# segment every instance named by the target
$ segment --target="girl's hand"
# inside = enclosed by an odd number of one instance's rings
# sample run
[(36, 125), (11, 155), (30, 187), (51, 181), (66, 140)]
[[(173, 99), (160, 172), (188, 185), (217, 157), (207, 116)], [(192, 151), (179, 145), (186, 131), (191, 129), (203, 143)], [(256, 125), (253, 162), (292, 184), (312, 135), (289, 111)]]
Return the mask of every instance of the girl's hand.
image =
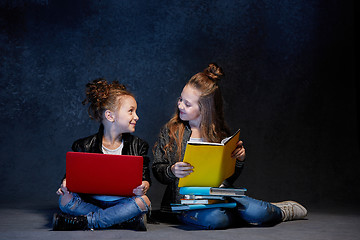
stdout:
[(171, 170), (176, 177), (181, 178), (182, 178), (192, 173), (193, 171), (193, 166), (191, 164), (184, 162), (178, 162), (171, 166)]
[(133, 188), (133, 193), (138, 196), (140, 196), (145, 195), (148, 190), (150, 186), (149, 182), (147, 181), (142, 181), (142, 184), (136, 188), (134, 190)]
[(66, 185), (66, 178), (65, 178), (62, 183), (60, 187), (57, 191), (56, 194), (59, 195), (69, 194), (70, 193), (67, 188)]
[(231, 157), (234, 158), (235, 158), (240, 161), (244, 161), (246, 156), (245, 149), (243, 145), (243, 142), (241, 141), (240, 140), (237, 144), (236, 148), (235, 149), (232, 153)]

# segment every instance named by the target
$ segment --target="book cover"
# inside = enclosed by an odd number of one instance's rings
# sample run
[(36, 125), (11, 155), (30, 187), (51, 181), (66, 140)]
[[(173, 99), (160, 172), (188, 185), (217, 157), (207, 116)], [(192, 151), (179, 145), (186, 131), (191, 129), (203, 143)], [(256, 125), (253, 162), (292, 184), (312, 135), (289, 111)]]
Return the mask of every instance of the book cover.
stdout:
[(191, 205), (181, 204), (172, 204), (171, 207), (172, 211), (183, 211), (200, 209), (204, 209), (220, 207), (227, 208), (232, 208), (236, 207), (236, 203), (234, 202), (230, 202), (232, 203), (227, 203), (209, 204), (195, 204)]
[(223, 181), (234, 173), (235, 167), (236, 159), (231, 157), (231, 154), (234, 150), (239, 139), (240, 129), (230, 137), (223, 140), (222, 143), (194, 142), (188, 142), (185, 152), (183, 162), (186, 162), (190, 164), (194, 167), (193, 172), (187, 176), (179, 179), (179, 187), (196, 186), (218, 187)]
[(184, 195), (184, 199), (209, 199), (220, 200), (224, 200), (227, 198), (223, 196), (209, 195)]
[(223, 188), (205, 187), (181, 187), (180, 190), (180, 194), (187, 195), (212, 195), (225, 196), (229, 196), (236, 197), (245, 196), (247, 189), (243, 188)]
[(181, 204), (212, 204), (221, 203), (225, 203), (228, 201), (224, 200), (210, 199), (182, 199), (180, 200)]

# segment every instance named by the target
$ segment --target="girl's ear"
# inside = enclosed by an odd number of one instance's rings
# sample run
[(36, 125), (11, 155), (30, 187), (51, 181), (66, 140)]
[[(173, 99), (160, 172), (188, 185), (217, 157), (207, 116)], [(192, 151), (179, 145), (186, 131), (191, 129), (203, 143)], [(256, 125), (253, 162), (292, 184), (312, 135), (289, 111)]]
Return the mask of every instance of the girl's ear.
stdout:
[(115, 120), (115, 118), (113, 112), (109, 110), (106, 110), (104, 113), (105, 119), (109, 121), (110, 122), (114, 122)]

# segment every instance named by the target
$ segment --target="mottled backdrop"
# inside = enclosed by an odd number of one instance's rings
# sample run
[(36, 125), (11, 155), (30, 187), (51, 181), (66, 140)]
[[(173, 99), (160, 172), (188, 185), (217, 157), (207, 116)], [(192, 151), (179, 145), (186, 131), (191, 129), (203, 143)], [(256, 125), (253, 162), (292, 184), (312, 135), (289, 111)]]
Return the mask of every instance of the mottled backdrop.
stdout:
[[(0, 122), (1, 126), (0, 139), (0, 202), (6, 204), (21, 202), (56, 203), (56, 190), (65, 171), (65, 155), (74, 140), (94, 133), (99, 125), (87, 117), (86, 109), (82, 104), (85, 83), (100, 77), (123, 82), (137, 97), (140, 119), (135, 133), (153, 145), (161, 127), (174, 112), (176, 100), (187, 80), (194, 74), (204, 69), (209, 62), (216, 62), (225, 69), (226, 77), (221, 83), (225, 102), (226, 118), (233, 131), (241, 127), (241, 138), (245, 143), (247, 154), (246, 168), (236, 185), (246, 187), (250, 196), (271, 201), (294, 199), (309, 207), (317, 207), (323, 204), (345, 204), (359, 201), (360, 191), (356, 184), (359, 174), (359, 140), (357, 99), (359, 86), (355, 81), (354, 50), (354, 1), (333, 0), (329, 1), (315, 0), (304, 1), (288, 0), (149, 1), (87, 0), (0, 0)], [(153, 186), (149, 194), (155, 208), (159, 205), (163, 187), (153, 178)]]

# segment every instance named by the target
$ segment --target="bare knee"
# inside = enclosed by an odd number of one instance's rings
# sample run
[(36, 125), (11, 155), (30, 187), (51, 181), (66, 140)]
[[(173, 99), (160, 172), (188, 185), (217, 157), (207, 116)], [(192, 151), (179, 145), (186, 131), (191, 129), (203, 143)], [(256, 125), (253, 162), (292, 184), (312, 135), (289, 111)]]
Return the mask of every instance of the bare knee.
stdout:
[[(140, 197), (135, 198), (136, 205), (137, 204), (140, 208), (142, 210), (148, 210), (148, 207), (147, 206), (150, 206), (151, 203), (149, 199), (146, 195), (143, 195)], [(141, 198), (140, 200), (141, 197), (144, 201), (141, 200)], [(146, 205), (145, 206), (144, 202), (145, 201)]]

